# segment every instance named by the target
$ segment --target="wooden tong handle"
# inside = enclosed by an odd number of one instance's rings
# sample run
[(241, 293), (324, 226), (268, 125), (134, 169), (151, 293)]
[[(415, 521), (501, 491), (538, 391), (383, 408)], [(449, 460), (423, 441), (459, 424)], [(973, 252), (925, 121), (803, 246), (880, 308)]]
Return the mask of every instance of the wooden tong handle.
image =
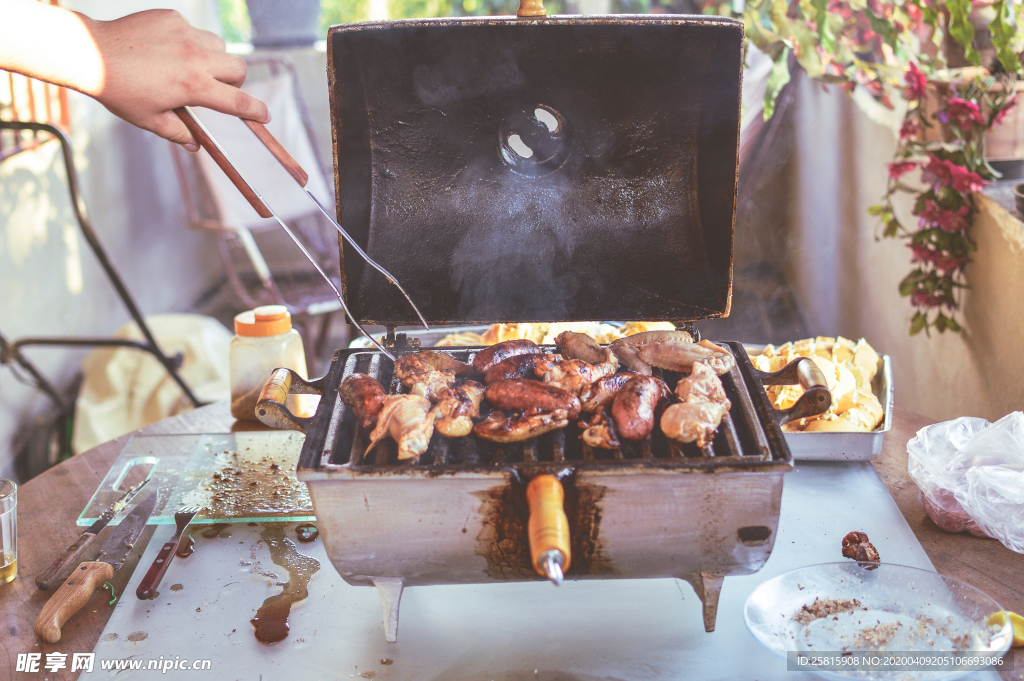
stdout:
[(536, 571), (541, 575), (545, 575), (540, 558), (549, 551), (556, 550), (561, 552), (564, 557), (563, 571), (568, 570), (571, 561), (569, 524), (564, 509), (564, 491), (561, 482), (552, 475), (543, 474), (535, 477), (527, 486), (526, 495), (529, 508), (528, 535), (531, 552), (531, 561)]
[(61, 638), (63, 625), (79, 610), (87, 603), (94, 590), (113, 577), (114, 570), (110, 564), (102, 562), (83, 562), (49, 600), (40, 613), (35, 624), (35, 633), (40, 640), (51, 644), (59, 642)]
[(261, 217), (270, 218), (272, 214), (253, 189), (239, 173), (190, 112), (184, 108), (179, 108), (174, 110), (196, 140), (209, 154)]
[(308, 175), (288, 152), (262, 123), (246, 119), (241, 119), (260, 140), (278, 161), (301, 186), (305, 187), (308, 181)]

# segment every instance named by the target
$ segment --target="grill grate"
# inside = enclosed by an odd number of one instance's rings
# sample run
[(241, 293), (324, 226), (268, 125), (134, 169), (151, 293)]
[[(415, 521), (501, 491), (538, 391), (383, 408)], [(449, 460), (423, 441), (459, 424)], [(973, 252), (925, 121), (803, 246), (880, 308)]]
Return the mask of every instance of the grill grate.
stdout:
[[(687, 465), (712, 459), (723, 464), (772, 460), (766, 437), (737, 367), (721, 377), (727, 394), (733, 405), (730, 414), (726, 416), (712, 442), (702, 449), (693, 444), (680, 443), (666, 438), (657, 426), (651, 436), (641, 441), (622, 441), (622, 446), (616, 450), (595, 449), (584, 444), (579, 437), (580, 429), (572, 422), (565, 428), (524, 442), (507, 444), (495, 443), (471, 435), (462, 438), (448, 439), (435, 432), (428, 449), (416, 463), (397, 461), (397, 444), (389, 437), (380, 443), (364, 458), (369, 436), (357, 427), (355, 414), (336, 398), (325, 444), (323, 463), (359, 470), (390, 469), (406, 470), (412, 468), (446, 470), (468, 468), (571, 463), (575, 466)], [(374, 376), (391, 395), (408, 392), (395, 375), (392, 361), (375, 351), (356, 351), (347, 357), (339, 382), (345, 377), (357, 372)], [(471, 363), (478, 349), (436, 349), (464, 362)], [(671, 372), (659, 374), (673, 389), (681, 375)], [(492, 407), (484, 400), (480, 413), (485, 416)]]

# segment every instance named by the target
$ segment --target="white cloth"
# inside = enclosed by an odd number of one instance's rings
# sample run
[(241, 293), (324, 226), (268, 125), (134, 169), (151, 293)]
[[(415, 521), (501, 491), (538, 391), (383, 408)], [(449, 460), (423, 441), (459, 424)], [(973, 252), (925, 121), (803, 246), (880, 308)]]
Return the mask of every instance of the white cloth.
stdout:
[[(206, 109), (194, 108), (195, 112), (246, 180), (285, 222), (318, 211), (302, 190), (245, 124), (237, 118)], [(242, 89), (266, 103), (272, 119), (267, 128), (310, 177), (306, 187), (329, 209), (331, 202), (326, 180), (316, 160), (311, 141), (303, 124), (294, 94), (292, 77), (286, 72), (280, 75), (246, 84)], [(260, 230), (278, 226), (272, 218), (262, 219), (204, 149), (199, 152), (199, 161), (221, 215), (222, 221), (227, 227)]]
[[(161, 419), (189, 410), (192, 406), (180, 388), (154, 356), (146, 352), (130, 348), (102, 348), (90, 352), (82, 362), (84, 377), (76, 404), (72, 444), (73, 452), (79, 453)], [(228, 352), (232, 334), (215, 319), (196, 314), (165, 314), (145, 318), (164, 353), (169, 356), (182, 352), (183, 362), (178, 374), (200, 400), (210, 402), (230, 399)], [(131, 321), (116, 332), (114, 338), (144, 340), (135, 323)]]

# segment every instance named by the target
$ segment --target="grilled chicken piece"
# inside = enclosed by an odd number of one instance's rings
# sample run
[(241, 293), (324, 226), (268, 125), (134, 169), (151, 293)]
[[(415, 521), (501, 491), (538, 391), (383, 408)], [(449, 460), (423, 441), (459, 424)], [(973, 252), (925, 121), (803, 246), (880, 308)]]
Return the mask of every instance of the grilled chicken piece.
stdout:
[(584, 429), (581, 435), (582, 442), (592, 447), (607, 449), (618, 449), (621, 445), (615, 429), (614, 423), (605, 410), (601, 408), (591, 419), (589, 423), (581, 421), (577, 424)]
[(555, 386), (528, 379), (503, 379), (488, 386), (485, 393), (487, 400), (497, 408), (511, 411), (526, 412), (533, 410), (545, 412), (564, 411), (568, 419), (574, 419), (580, 414), (580, 401), (575, 395)]
[(488, 385), (502, 379), (523, 378), (533, 377), (537, 361), (545, 356), (541, 354), (522, 354), (512, 356), (492, 366), (484, 375), (484, 383)]
[(609, 347), (620, 363), (636, 373), (648, 375), (652, 374), (651, 365), (641, 360), (638, 354), (639, 350), (650, 343), (670, 341), (692, 342), (692, 336), (684, 330), (660, 330), (643, 332), (613, 341)]
[(404, 355), (395, 361), (395, 373), (403, 384), (410, 389), (410, 393), (436, 401), (440, 388), (453, 386), (459, 373), (466, 374), (472, 372), (472, 367), (441, 353), (426, 350)]
[(609, 347), (603, 347), (587, 334), (568, 331), (564, 331), (555, 338), (556, 348), (561, 355), (567, 359), (574, 360), (581, 360), (592, 365), (612, 364), (611, 374), (617, 370), (619, 361)]
[(476, 354), (473, 361), (473, 366), (479, 374), (484, 374), (494, 365), (513, 356), (527, 354), (544, 354), (543, 349), (532, 341), (523, 339), (505, 341), (485, 348)]
[(360, 373), (353, 373), (344, 379), (339, 386), (339, 393), (345, 405), (352, 409), (363, 429), (372, 430), (376, 424), (377, 419), (386, 399), (387, 395), (378, 381), (368, 375)]
[(667, 437), (683, 442), (695, 442), (698, 447), (703, 447), (712, 440), (720, 422), (728, 410), (724, 405), (711, 402), (701, 402), (697, 403), (680, 403), (669, 406), (662, 416), (660, 421), (662, 430)]
[(484, 386), (477, 382), (470, 380), (462, 386), (455, 388), (443, 387), (438, 392), (438, 401), (431, 414), (435, 419), (434, 427), (441, 435), (450, 438), (467, 436), (473, 430), (473, 419), (479, 417), (481, 403), (484, 393)]
[(704, 362), (695, 363), (689, 376), (680, 380), (676, 386), (675, 392), (681, 401), (691, 403), (711, 402), (723, 405), (728, 410), (731, 404), (725, 393), (724, 387), (720, 379), (713, 369)]
[(601, 410), (610, 408), (615, 396), (628, 381), (642, 374), (631, 372), (621, 372), (600, 378), (585, 388), (580, 395), (582, 411), (588, 413), (596, 413)]
[(388, 396), (378, 417), (377, 424), (370, 436), (370, 444), (365, 453), (367, 453), (389, 434), (398, 444), (398, 460), (416, 459), (427, 450), (434, 427), (434, 417), (430, 412), (431, 404), (428, 398), (418, 395), (402, 395)]
[(611, 413), (618, 433), (622, 438), (630, 440), (641, 440), (649, 436), (654, 426), (658, 405), (669, 398), (671, 393), (664, 382), (654, 377), (641, 375), (630, 379), (615, 396), (612, 404)]
[(594, 365), (578, 359), (561, 359), (556, 355), (548, 354), (537, 360), (535, 367), (535, 372), (547, 384), (556, 386), (573, 394), (578, 395), (596, 381), (615, 372), (618, 364), (606, 363)]
[(551, 431), (563, 428), (569, 423), (570, 418), (565, 409), (557, 409), (550, 412), (535, 410), (528, 411), (520, 415), (506, 415), (503, 411), (496, 409), (491, 412), (486, 419), (476, 424), (473, 429), (474, 434), (484, 439), (501, 443), (518, 442), (537, 437)]
[(719, 376), (731, 370), (735, 365), (735, 360), (729, 352), (704, 339), (699, 344), (682, 341), (666, 341), (647, 344), (637, 352), (641, 361), (651, 366), (678, 372), (690, 372), (695, 362), (704, 362)]

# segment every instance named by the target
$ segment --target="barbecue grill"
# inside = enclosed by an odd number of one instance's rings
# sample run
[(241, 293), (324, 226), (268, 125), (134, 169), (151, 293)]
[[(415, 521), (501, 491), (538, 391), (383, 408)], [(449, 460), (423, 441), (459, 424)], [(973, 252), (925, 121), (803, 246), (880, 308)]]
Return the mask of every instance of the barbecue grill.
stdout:
[[(403, 282), (431, 323), (621, 319), (690, 321), (729, 314), (743, 26), (737, 21), (703, 16), (413, 20), (332, 27), (327, 39), (339, 219), (365, 250)], [(801, 359), (772, 376), (754, 370), (740, 343), (718, 343), (736, 359), (736, 367), (721, 377), (733, 410), (704, 449), (666, 439), (657, 427), (651, 437), (609, 451), (585, 447), (575, 424), (526, 442), (501, 445), (472, 436), (447, 440), (436, 433), (417, 463), (401, 462), (390, 438), (366, 455), (368, 437), (339, 397), (338, 384), (353, 371), (372, 375), (392, 394), (404, 392), (391, 360), (377, 350), (338, 350), (325, 377), (308, 383), (287, 369), (277, 369), (264, 390), (256, 414), (268, 425), (306, 431), (297, 477), (307, 483), (326, 550), (338, 572), (351, 584), (376, 586), (381, 596), (386, 640), (396, 641), (400, 595), (405, 586), (543, 579), (531, 554), (531, 509), (526, 490), (543, 473), (561, 481), (572, 558), (565, 579), (678, 577), (691, 583), (704, 605), (704, 628), (713, 631), (723, 577), (756, 572), (768, 558), (776, 536), (783, 479), (793, 462), (778, 425), (825, 410), (831, 399), (813, 362)], [(342, 277), (348, 306), (360, 321), (388, 326), (387, 343), (396, 355), (418, 349), (394, 327), (415, 321), (387, 281), (343, 249)], [(763, 385), (798, 382), (807, 389), (801, 401), (785, 412), (771, 409)], [(323, 396), (313, 418), (297, 418), (282, 405), (289, 392)], [(479, 348), (445, 349), (454, 358), (470, 363)], [(680, 375), (661, 372), (671, 388)]]

